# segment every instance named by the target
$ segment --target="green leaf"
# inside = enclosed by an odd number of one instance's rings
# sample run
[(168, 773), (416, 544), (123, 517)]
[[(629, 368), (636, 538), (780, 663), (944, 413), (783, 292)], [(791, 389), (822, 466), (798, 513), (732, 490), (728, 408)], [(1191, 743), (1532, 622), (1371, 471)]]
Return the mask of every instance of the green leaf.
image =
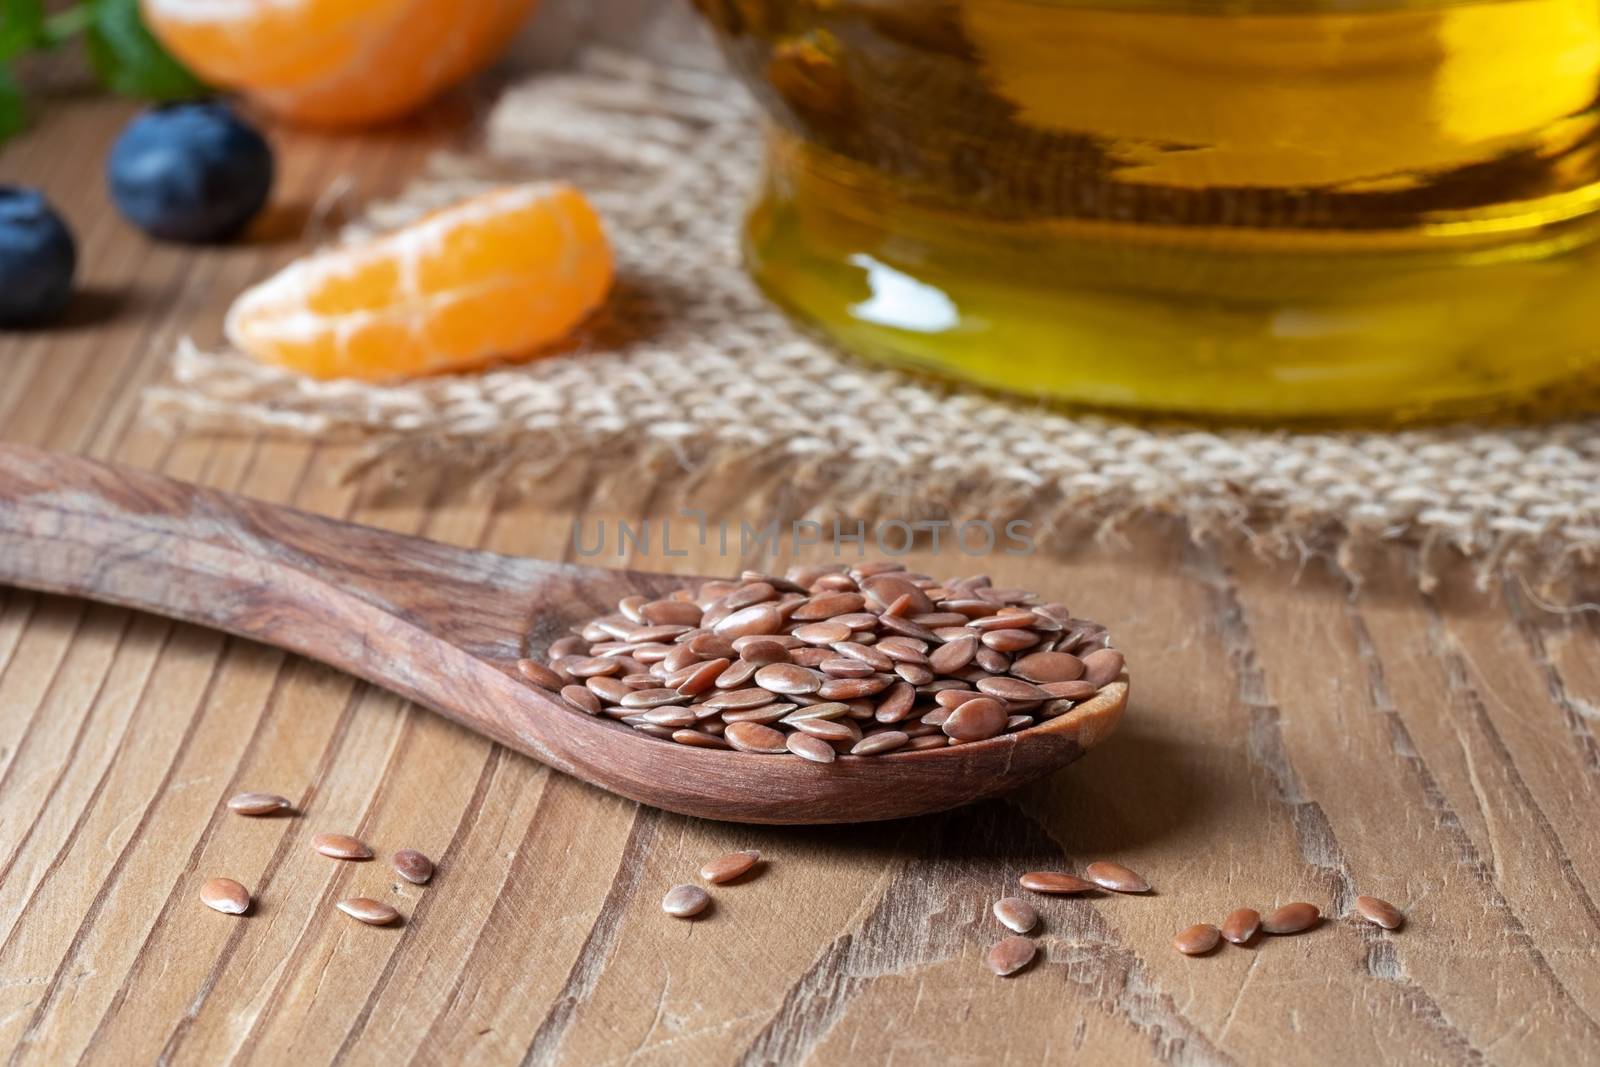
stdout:
[(0, 0), (0, 62), (39, 47), (48, 41), (42, 0)]
[(138, 0), (92, 0), (92, 17), (85, 39), (90, 60), (103, 84), (114, 92), (147, 99), (166, 100), (190, 97), (204, 93), (207, 88), (167, 53), (147, 30), (140, 18)]
[(22, 130), (26, 124), (26, 113), (22, 92), (5, 66), (0, 65), (0, 142), (4, 141)]

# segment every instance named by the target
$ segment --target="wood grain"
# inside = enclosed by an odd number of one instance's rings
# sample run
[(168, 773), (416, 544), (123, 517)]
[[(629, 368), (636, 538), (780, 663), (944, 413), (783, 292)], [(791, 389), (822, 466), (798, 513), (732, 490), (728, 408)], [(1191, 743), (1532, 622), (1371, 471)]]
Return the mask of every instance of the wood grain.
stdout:
[[(1402, 552), (1354, 596), (1351, 578), (1319, 563), (1296, 569), (1204, 547), (1152, 526), (1115, 545), (1047, 545), (1037, 557), (983, 560), (997, 582), (1047, 587), (1112, 627), (1140, 677), (1123, 731), (1071, 769), (1009, 798), (941, 816), (850, 829), (757, 829), (663, 814), (584, 786), (352, 677), (236, 637), (66, 598), (0, 589), (0, 1049), (11, 1063), (807, 1063), (942, 1062), (1580, 1064), (1600, 1048), (1600, 834), (1600, 640), (1594, 611), (1548, 615), (1520, 585), (1476, 593), (1464, 579), (1422, 596)], [(0, 178), (45, 184), (78, 228), (90, 298), (61, 329), (0, 336), (0, 437), (137, 466), (313, 511), (474, 548), (554, 560), (571, 559), (571, 523), (675, 518), (686, 501), (649, 483), (615, 483), (578, 464), (532, 496), (474, 495), (420, 473), (405, 493), (339, 480), (345, 445), (170, 436), (138, 420), (137, 395), (184, 333), (212, 340), (229, 297), (298, 248), (290, 239), (196, 251), (146, 244), (110, 213), (94, 166), (127, 107), (72, 95), (46, 102), (42, 125), (0, 154)], [(1002, 933), (986, 909), (1027, 868), (1076, 867), (1102, 857), (1129, 863), (1156, 884), (1155, 894), (1042, 901), (1041, 959), (1020, 976), (995, 980), (982, 955)], [(308, 206), (338, 176), (360, 197), (393, 190), (444, 132), (403, 130), (344, 141), (278, 131), (286, 203)], [(1291, 899), (1319, 902), (1332, 918), (1315, 932), (1186, 960), (1169, 945), (1188, 924)], [(757, 879), (717, 890), (715, 911), (699, 924), (666, 920), (658, 900), (712, 854), (759, 847), (770, 861)], [(311, 853), (308, 839), (321, 829), (360, 833), (382, 853), (415, 846), (440, 863), (430, 886), (403, 884), (378, 863), (340, 864)], [(688, 557), (632, 555), (593, 562), (689, 574), (782, 566), (785, 560), (721, 558), (683, 538)], [(201, 908), (198, 886), (218, 874), (240, 879), (258, 896), (258, 911), (240, 921)], [(260, 821), (228, 815), (221, 802), (245, 787), (289, 794), (301, 815)], [(334, 900), (358, 893), (396, 902), (406, 917), (396, 929), (365, 928), (332, 910)], [(1407, 910), (1407, 926), (1389, 934), (1349, 918), (1357, 892), (1376, 893)], [(971, 568), (970, 559), (919, 552), (909, 562), (937, 573)], [(725, 485), (713, 511), (735, 522), (758, 517)]]

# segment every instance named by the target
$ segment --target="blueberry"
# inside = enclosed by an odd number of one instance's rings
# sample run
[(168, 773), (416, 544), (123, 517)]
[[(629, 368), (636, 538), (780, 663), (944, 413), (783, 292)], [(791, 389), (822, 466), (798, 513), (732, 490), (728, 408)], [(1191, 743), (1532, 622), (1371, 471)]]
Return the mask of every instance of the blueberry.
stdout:
[(59, 314), (71, 295), (77, 250), (70, 230), (38, 190), (0, 185), (0, 325), (25, 325), (39, 322)]
[(245, 228), (266, 202), (273, 182), (274, 164), (271, 149), (260, 133), (233, 114), (225, 105), (208, 102), (189, 102), (156, 107), (134, 118), (119, 136), (108, 161), (108, 177), (113, 201), (128, 220), (155, 238), (194, 243), (229, 240)]

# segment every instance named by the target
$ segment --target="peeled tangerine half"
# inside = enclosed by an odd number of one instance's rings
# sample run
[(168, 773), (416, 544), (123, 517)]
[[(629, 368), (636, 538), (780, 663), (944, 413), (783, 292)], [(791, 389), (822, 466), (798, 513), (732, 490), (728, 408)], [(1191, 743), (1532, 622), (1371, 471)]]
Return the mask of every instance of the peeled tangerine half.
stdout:
[(507, 187), (476, 196), (383, 236), (306, 256), (236, 298), (224, 327), (231, 343), (256, 358), (321, 378), (347, 377), (374, 380), (476, 368), (494, 360), (526, 356), (564, 339), (602, 303), (613, 281), (613, 260), (600, 218), (578, 190), (560, 183)]

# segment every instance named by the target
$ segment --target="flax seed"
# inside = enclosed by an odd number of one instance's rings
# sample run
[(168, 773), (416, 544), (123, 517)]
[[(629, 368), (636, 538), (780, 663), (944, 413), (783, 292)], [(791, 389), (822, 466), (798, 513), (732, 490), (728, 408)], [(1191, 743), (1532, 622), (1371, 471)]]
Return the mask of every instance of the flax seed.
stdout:
[(884, 649), (871, 647), (852, 641), (844, 641), (834, 644), (833, 649), (845, 656), (864, 662), (876, 671), (891, 671), (895, 663)]
[(315, 851), (333, 858), (347, 860), (366, 860), (372, 857), (372, 850), (363, 842), (352, 836), (334, 833), (320, 833), (313, 836), (312, 843)]
[(985, 696), (961, 704), (942, 721), (941, 728), (947, 736), (963, 741), (983, 740), (997, 735), (1004, 730), (1008, 716), (1004, 706), (1000, 701)]
[(626, 641), (641, 645), (663, 643), (673, 640), (690, 631), (692, 627), (680, 625), (660, 625), (639, 628), (629, 632)]
[(1033, 647), (1041, 641), (1038, 634), (1026, 630), (1016, 629), (995, 629), (983, 633), (981, 640), (984, 646), (999, 652), (1012, 652)]
[(1151, 886), (1143, 877), (1127, 867), (1108, 861), (1098, 861), (1088, 865), (1085, 869), (1085, 873), (1089, 879), (1103, 888), (1117, 892), (1135, 894), (1148, 892)]
[(846, 625), (835, 620), (803, 624), (793, 631), (793, 636), (807, 644), (817, 646), (826, 646), (848, 641), (853, 631)]
[(385, 903), (366, 897), (356, 897), (339, 901), (336, 906), (339, 910), (363, 923), (370, 925), (390, 925), (400, 918), (399, 912), (393, 907)]
[(629, 686), (617, 679), (606, 677), (591, 677), (585, 681), (584, 685), (602, 701), (607, 704), (620, 705), (622, 698), (633, 691)]
[[(829, 742), (848, 740), (853, 742), (858, 739), (859, 729), (849, 720), (841, 721), (817, 718), (794, 720), (791, 724), (798, 731)], [(790, 721), (785, 717), (785, 723)]]
[(649, 602), (649, 598), (638, 595), (622, 598), (618, 605), (618, 612), (634, 623), (644, 624), (646, 620), (642, 612), (643, 606)]
[(547, 654), (552, 659), (557, 659), (569, 656), (586, 654), (589, 642), (577, 635), (569, 635), (557, 639), (550, 645)]
[(724, 884), (739, 878), (749, 872), (760, 862), (761, 854), (758, 850), (751, 849), (729, 853), (707, 862), (699, 869), (699, 875), (703, 880), (716, 884)]
[(1388, 930), (1395, 930), (1403, 924), (1404, 916), (1395, 906), (1379, 898), (1363, 895), (1355, 899), (1355, 910), (1366, 921)]
[(827, 741), (803, 732), (795, 732), (787, 735), (785, 741), (789, 752), (811, 761), (824, 764), (833, 762), (837, 754), (834, 749)]
[(424, 854), (416, 850), (407, 848), (395, 852), (391, 858), (391, 863), (395, 871), (407, 881), (416, 884), (427, 884), (434, 874), (434, 864)]
[(783, 642), (771, 637), (762, 637), (754, 640), (735, 642), (740, 659), (761, 666), (786, 663), (791, 659), (790, 648)]
[(891, 751), (906, 746), (911, 739), (905, 732), (897, 730), (882, 730), (866, 735), (851, 747), (850, 754), (856, 756), (869, 756)]
[(795, 709), (795, 704), (787, 702), (775, 702), (748, 708), (725, 710), (720, 711), (722, 721), (727, 724), (741, 722), (768, 725), (779, 722)]
[(731, 638), (754, 635), (764, 635), (777, 633), (783, 625), (783, 618), (776, 608), (769, 604), (756, 604), (733, 612), (716, 623), (712, 630), (719, 635)]
[(976, 635), (966, 634), (937, 648), (929, 657), (929, 665), (935, 671), (941, 674), (951, 674), (964, 668), (973, 660), (979, 646), (979, 640)]
[(1008, 977), (1017, 973), (1029, 964), (1036, 955), (1037, 947), (1033, 940), (1020, 936), (1010, 936), (995, 944), (988, 952), (987, 963), (994, 974), (1000, 977)]
[(667, 727), (673, 729), (689, 727), (697, 721), (697, 715), (686, 707), (676, 707), (667, 706), (653, 708), (642, 716), (646, 724)]
[(796, 723), (801, 720), (812, 719), (824, 719), (837, 720), (847, 715), (850, 709), (844, 702), (828, 701), (822, 703), (803, 707), (786, 715), (784, 721), (791, 723)]
[(784, 663), (773, 663), (762, 667), (755, 673), (754, 680), (758, 686), (772, 692), (783, 694), (809, 694), (818, 692), (824, 684), (825, 676), (816, 671), (796, 665)]
[(1012, 665), (1011, 672), (1018, 677), (1037, 684), (1078, 680), (1086, 670), (1083, 661), (1065, 652), (1035, 652), (1018, 658)]
[(696, 604), (668, 599), (649, 602), (639, 607), (639, 613), (646, 623), (653, 625), (673, 625), (696, 626), (700, 625), (702, 612)]
[(1020, 887), (1036, 892), (1057, 895), (1070, 895), (1094, 890), (1098, 887), (1093, 883), (1073, 875), (1057, 872), (1036, 871), (1026, 873), (1019, 878)]
[(916, 692), (913, 686), (903, 681), (894, 684), (882, 695), (874, 714), (876, 721), (887, 724), (896, 723), (906, 718), (912, 710), (916, 700)]
[(874, 695), (888, 688), (892, 681), (885, 675), (876, 675), (868, 678), (831, 678), (824, 682), (817, 692), (820, 697), (832, 701), (848, 701)]
[(671, 739), (675, 742), (692, 747), (723, 749), (728, 749), (732, 747), (723, 737), (693, 729), (680, 729), (672, 732)]
[(200, 891), (200, 898), (203, 904), (211, 909), (225, 914), (240, 915), (248, 911), (251, 904), (251, 898), (247, 889), (238, 881), (227, 878), (213, 878), (204, 883)]
[(245, 792), (234, 795), (227, 802), (227, 807), (235, 813), (248, 816), (260, 816), (274, 814), (290, 810), (291, 802), (286, 798), (275, 794), (256, 792)]
[(642, 711), (670, 705), (686, 705), (692, 700), (692, 696), (671, 688), (651, 688), (631, 691), (620, 700), (621, 707)]
[(1009, 701), (1042, 701), (1049, 698), (1049, 694), (1034, 684), (1015, 678), (1001, 676), (979, 680), (977, 684), (978, 690), (988, 696)]
[(704, 912), (710, 903), (711, 897), (705, 890), (698, 886), (685, 884), (673, 887), (662, 899), (662, 910), (670, 916), (687, 919), (695, 917)]
[(1054, 683), (1046, 683), (1039, 686), (1050, 696), (1075, 701), (1082, 701), (1094, 696), (1098, 691), (1098, 687), (1086, 681), (1077, 680)]
[(1262, 919), (1260, 928), (1265, 933), (1278, 935), (1295, 934), (1309, 929), (1320, 923), (1320, 910), (1314, 905), (1302, 901), (1281, 906)]
[(724, 736), (733, 747), (741, 751), (762, 754), (776, 754), (788, 751), (785, 739), (785, 734), (766, 725), (746, 722), (736, 722), (728, 725)]
[(1219, 943), (1220, 935), (1218, 928), (1211, 924), (1201, 923), (1189, 927), (1182, 931), (1174, 938), (1173, 945), (1178, 952), (1191, 956), (1203, 955), (1215, 949)]
[(863, 661), (842, 656), (835, 657), (823, 660), (817, 668), (830, 677), (867, 677), (876, 673), (873, 667)]
[(733, 644), (729, 639), (714, 633), (702, 632), (688, 642), (687, 647), (698, 656), (706, 659), (733, 658), (736, 654)]
[(795, 621), (808, 622), (832, 619), (838, 616), (859, 613), (865, 604), (865, 598), (857, 592), (832, 592), (813, 596), (810, 600), (795, 610), (791, 617)]
[(1230, 912), (1221, 926), (1221, 936), (1231, 943), (1241, 945), (1248, 943), (1256, 934), (1260, 926), (1261, 917), (1258, 911), (1248, 908), (1239, 908)]
[(770, 691), (757, 687), (742, 689), (720, 691), (706, 698), (703, 703), (708, 707), (724, 710), (736, 710), (752, 708), (776, 701), (776, 695)]
[(1019, 897), (1007, 897), (996, 901), (992, 908), (993, 915), (1003, 925), (1018, 934), (1027, 934), (1036, 927), (1038, 920), (1038, 914), (1035, 908), (1027, 901)]
[(720, 676), (731, 667), (731, 660), (724, 658), (720, 658), (703, 662), (687, 668), (677, 676), (677, 681), (673, 687), (682, 694), (696, 696), (712, 688)]
[(615, 658), (600, 657), (576, 658), (564, 661), (563, 665), (569, 674), (580, 679), (601, 675), (617, 675), (621, 673), (621, 667)]
[(1124, 669), (1120, 652), (1111, 651), (1104, 627), (1073, 616), (1060, 601), (1034, 607), (1040, 598), (1022, 589), (995, 589), (983, 575), (941, 581), (892, 564), (794, 568), (787, 578), (746, 571), (737, 581), (711, 580), (652, 599), (634, 595), (550, 645), (550, 662), (518, 664), (532, 684), (554, 689), (574, 708), (621, 721), (638, 732), (683, 744), (777, 754), (795, 749), (808, 758), (961, 745), (1013, 732), (1023, 735), (1042, 721), (1067, 712)]
[(560, 675), (547, 667), (531, 659), (522, 659), (517, 661), (516, 666), (518, 670), (527, 680), (541, 688), (554, 692), (558, 691), (565, 684)]
[(675, 645), (661, 662), (653, 667), (652, 671), (660, 671), (662, 675), (672, 675), (698, 664), (701, 659), (690, 649), (684, 645)]
[(1085, 668), (1083, 679), (1092, 684), (1098, 689), (1115, 680), (1121, 673), (1125, 663), (1123, 654), (1113, 649), (1099, 649), (1081, 657)]
[(761, 665), (757, 663), (740, 659), (734, 662), (719, 675), (714, 683), (714, 687), (720, 690), (727, 690), (736, 689), (742, 686), (752, 678)]
[(590, 715), (596, 715), (600, 713), (602, 708), (599, 698), (584, 685), (569, 685), (562, 688), (560, 695), (568, 704)]

